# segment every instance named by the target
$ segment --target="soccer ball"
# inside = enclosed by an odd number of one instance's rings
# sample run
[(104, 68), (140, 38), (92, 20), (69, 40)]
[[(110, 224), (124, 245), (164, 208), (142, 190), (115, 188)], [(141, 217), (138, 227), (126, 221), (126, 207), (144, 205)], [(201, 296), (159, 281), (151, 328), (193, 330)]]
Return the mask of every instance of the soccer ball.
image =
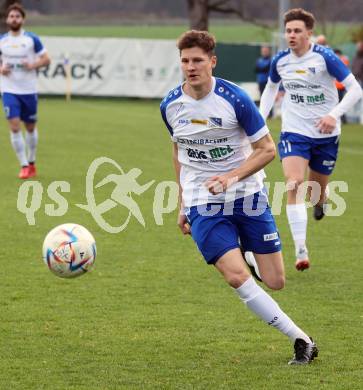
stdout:
[(64, 278), (73, 278), (81, 275), (89, 271), (93, 266), (96, 256), (96, 247), (95, 240), (91, 233), (84, 227), (80, 225), (72, 223), (68, 223), (57, 226), (49, 232), (45, 238), (43, 245), (43, 260), (52, 272), (59, 277)]

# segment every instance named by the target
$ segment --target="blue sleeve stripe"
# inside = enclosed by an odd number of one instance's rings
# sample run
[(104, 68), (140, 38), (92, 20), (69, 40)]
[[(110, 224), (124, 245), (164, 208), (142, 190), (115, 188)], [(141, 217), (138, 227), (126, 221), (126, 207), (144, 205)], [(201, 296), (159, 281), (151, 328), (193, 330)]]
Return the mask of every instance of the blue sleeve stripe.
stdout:
[(318, 45), (314, 45), (314, 52), (319, 54), (323, 57), (326, 64), (327, 69), (328, 73), (340, 82), (344, 80), (351, 72), (350, 70), (332, 50), (323, 47)]
[(233, 108), (239, 125), (242, 127), (248, 136), (252, 136), (260, 130), (265, 124), (265, 122), (253, 101), (251, 99), (246, 92), (236, 85), (225, 80), (216, 78), (215, 93), (229, 102)]
[(281, 78), (278, 72), (277, 71), (277, 64), (280, 59), (284, 57), (290, 53), (290, 49), (285, 49), (287, 50), (281, 51), (274, 56), (271, 63), (270, 72), (269, 76), (272, 82), (277, 83), (281, 81)]
[(29, 32), (25, 32), (25, 35), (30, 37), (33, 41), (34, 45), (34, 52), (38, 54), (39, 53), (44, 50), (44, 47), (39, 38), (36, 34)]
[(175, 100), (181, 96), (181, 85), (173, 90), (169, 92), (169, 93), (162, 101), (160, 105), (160, 110), (162, 118), (171, 136), (173, 136), (173, 129), (169, 123), (167, 119), (166, 113), (167, 107), (171, 102)]
[(168, 122), (166, 116), (166, 109), (167, 105), (161, 104), (160, 107), (161, 115), (164, 122), (171, 136), (173, 135), (173, 130), (169, 123)]

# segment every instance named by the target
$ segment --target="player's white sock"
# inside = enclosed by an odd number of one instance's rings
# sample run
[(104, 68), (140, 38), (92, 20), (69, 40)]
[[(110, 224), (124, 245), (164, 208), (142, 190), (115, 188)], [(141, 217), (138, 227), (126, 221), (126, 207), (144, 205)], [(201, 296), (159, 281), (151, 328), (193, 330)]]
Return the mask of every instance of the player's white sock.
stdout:
[(28, 158), (29, 162), (33, 162), (35, 161), (37, 145), (38, 143), (38, 132), (36, 127), (33, 132), (26, 132), (26, 142), (28, 150)]
[(276, 328), (289, 337), (293, 342), (298, 338), (302, 339), (309, 343), (311, 343), (309, 336), (298, 327), (295, 324), (280, 308), (278, 304), (258, 285), (251, 276), (247, 281), (242, 284), (236, 291), (242, 300), (254, 313), (268, 324)]
[(298, 255), (300, 249), (304, 249), (307, 253), (306, 244), (307, 218), (307, 211), (305, 203), (301, 203), (299, 204), (288, 204), (286, 207), (287, 218), (290, 226), (290, 228), (295, 245), (295, 250)]
[(28, 161), (26, 155), (26, 151), (24, 139), (23, 135), (21, 131), (15, 132), (10, 131), (10, 135), (11, 143), (14, 150), (16, 154), (21, 166), (26, 166), (28, 165)]

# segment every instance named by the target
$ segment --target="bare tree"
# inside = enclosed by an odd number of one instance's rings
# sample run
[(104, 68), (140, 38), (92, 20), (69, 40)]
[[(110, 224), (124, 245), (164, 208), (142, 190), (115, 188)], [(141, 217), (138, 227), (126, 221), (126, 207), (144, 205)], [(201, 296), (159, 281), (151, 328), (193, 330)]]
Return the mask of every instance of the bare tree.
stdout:
[(191, 29), (208, 31), (208, 13), (209, 15), (208, 6), (208, 0), (187, 0), (188, 5), (188, 9), (190, 24)]
[(259, 21), (251, 17), (246, 13), (245, 0), (187, 0), (189, 17), (190, 21), (190, 25), (191, 29), (199, 30), (203, 30), (207, 31), (209, 27), (209, 16), (211, 12), (219, 13), (236, 15), (243, 20), (251, 22), (260, 25), (264, 27), (268, 27), (268, 25)]
[(0, 4), (0, 28), (1, 32), (5, 32), (7, 28), (5, 20), (6, 11), (9, 6), (14, 3), (21, 3), (21, 0), (2, 0)]

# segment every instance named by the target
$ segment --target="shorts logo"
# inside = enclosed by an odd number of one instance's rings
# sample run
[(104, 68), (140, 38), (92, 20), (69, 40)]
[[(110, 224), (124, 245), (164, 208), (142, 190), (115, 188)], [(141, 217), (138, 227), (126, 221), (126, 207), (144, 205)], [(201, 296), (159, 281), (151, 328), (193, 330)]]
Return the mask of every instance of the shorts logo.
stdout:
[(331, 167), (332, 166), (336, 163), (335, 162), (334, 160), (324, 160), (322, 163), (323, 166)]
[(273, 232), (275, 233), (265, 234), (263, 236), (264, 241), (270, 241), (278, 239), (278, 234), (277, 232)]

